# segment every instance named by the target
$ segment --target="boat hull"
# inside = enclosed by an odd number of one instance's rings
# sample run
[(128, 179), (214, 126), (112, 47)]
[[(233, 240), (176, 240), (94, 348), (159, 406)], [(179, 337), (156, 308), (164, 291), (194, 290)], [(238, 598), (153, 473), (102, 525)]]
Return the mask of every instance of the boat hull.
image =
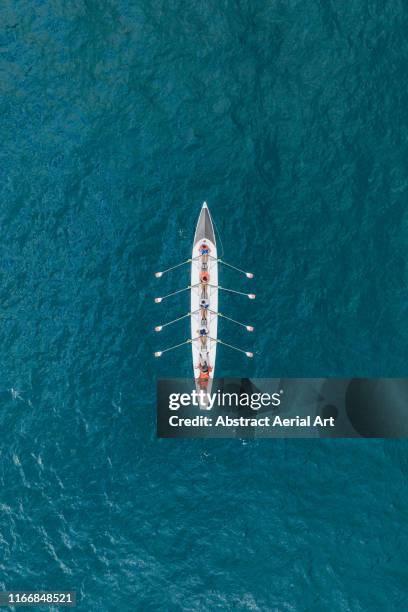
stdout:
[[(212, 221), (207, 205), (204, 204), (200, 213), (193, 243), (191, 273), (191, 323), (192, 355), (194, 375), (198, 386), (209, 391), (215, 371), (217, 344), (217, 334), (218, 316), (214, 313), (218, 313), (218, 269), (216, 239)], [(207, 384), (203, 384), (199, 379), (200, 372), (199, 363), (207, 360), (209, 367), (209, 380)], [(207, 245), (209, 252), (208, 256), (203, 255), (201, 249), (202, 245)], [(207, 336), (200, 337), (200, 331), (205, 326), (207, 330)], [(204, 298), (209, 305), (207, 309), (203, 309), (201, 302)], [(203, 282), (203, 275), (207, 272), (209, 276), (208, 282)]]

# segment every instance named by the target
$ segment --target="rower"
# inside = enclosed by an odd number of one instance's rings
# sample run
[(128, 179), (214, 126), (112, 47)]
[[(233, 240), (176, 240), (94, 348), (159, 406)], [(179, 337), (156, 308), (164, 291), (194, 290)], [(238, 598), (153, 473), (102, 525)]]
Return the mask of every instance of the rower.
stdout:
[(205, 320), (202, 320), (200, 328), (197, 331), (200, 342), (202, 347), (206, 347), (207, 341), (208, 332), (208, 328)]
[(200, 383), (207, 383), (209, 379), (209, 372), (203, 372), (201, 371), (199, 375), (198, 379)]
[(210, 304), (209, 300), (206, 298), (201, 298), (200, 301), (200, 308), (204, 310), (207, 310), (209, 308)]
[(199, 382), (204, 382), (202, 383), (208, 382), (210, 376), (210, 372), (214, 369), (210, 366), (209, 367), (207, 360), (201, 357), (201, 354), (200, 357), (200, 373), (198, 378)]
[(208, 245), (204, 242), (200, 245), (199, 250), (199, 251), (202, 256), (207, 255), (210, 253), (210, 249)]
[(200, 272), (200, 281), (203, 283), (208, 283), (210, 279), (210, 276), (207, 270), (204, 270)]
[(198, 331), (200, 337), (204, 337), (208, 335), (208, 330), (205, 319), (202, 319), (200, 328)]
[(207, 364), (207, 362), (204, 362), (206, 363), (202, 366), (200, 368), (201, 373), (205, 374), (209, 374), (212, 370), (212, 367)]
[[(200, 371), (204, 371), (204, 372), (208, 371), (209, 367), (208, 365), (209, 355), (208, 350), (205, 355), (204, 357), (203, 351), (200, 351), (199, 358), (199, 363), (196, 367), (196, 369), (200, 369)], [(210, 370), (212, 369), (211, 367)]]

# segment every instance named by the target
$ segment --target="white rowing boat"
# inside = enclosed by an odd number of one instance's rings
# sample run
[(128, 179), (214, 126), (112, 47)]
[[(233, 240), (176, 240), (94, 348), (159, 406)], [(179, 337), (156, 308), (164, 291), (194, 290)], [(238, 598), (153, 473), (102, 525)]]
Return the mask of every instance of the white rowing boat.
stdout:
[(214, 378), (217, 345), (218, 311), (218, 261), (215, 234), (213, 224), (207, 204), (204, 201), (199, 217), (193, 242), (191, 272), (191, 338), (198, 338), (192, 342), (192, 351), (193, 367), (199, 376), (198, 369), (207, 365), (208, 375), (210, 379)]
[(172, 292), (164, 296), (155, 298), (155, 303), (160, 303), (164, 300), (177, 294), (190, 290), (191, 306), (190, 312), (164, 324), (155, 327), (155, 332), (160, 332), (164, 328), (190, 316), (191, 333), (188, 339), (175, 345), (154, 353), (155, 357), (160, 357), (166, 352), (173, 350), (186, 344), (191, 344), (194, 376), (198, 387), (210, 391), (215, 368), (217, 345), (221, 344), (244, 354), (249, 358), (253, 358), (253, 353), (227, 343), (218, 338), (218, 319), (221, 317), (251, 332), (254, 328), (219, 312), (218, 307), (218, 295), (220, 290), (255, 299), (255, 294), (242, 292), (234, 289), (230, 289), (220, 286), (218, 280), (219, 263), (225, 265), (243, 274), (248, 278), (253, 278), (253, 274), (242, 270), (237, 267), (222, 260), (218, 255), (214, 227), (207, 204), (203, 202), (194, 237), (192, 253), (192, 257), (161, 272), (155, 272), (155, 277), (160, 278), (167, 273), (186, 264), (191, 264), (191, 283), (186, 287)]

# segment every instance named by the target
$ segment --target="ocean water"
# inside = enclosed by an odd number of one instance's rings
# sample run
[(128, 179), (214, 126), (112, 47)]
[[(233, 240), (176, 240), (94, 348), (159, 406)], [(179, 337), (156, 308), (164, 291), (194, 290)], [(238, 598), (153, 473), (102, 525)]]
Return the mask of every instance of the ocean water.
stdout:
[[(0, 589), (76, 589), (79, 610), (206, 611), (342, 611), (401, 610), (406, 606), (408, 536), (405, 532), (408, 464), (405, 441), (156, 440), (155, 425), (156, 377), (191, 375), (191, 351), (182, 349), (155, 362), (153, 351), (188, 337), (188, 323), (154, 336), (153, 326), (188, 310), (188, 296), (183, 294), (158, 306), (152, 297), (187, 284), (187, 269), (157, 281), (152, 273), (188, 257), (201, 202), (207, 200), (221, 238), (225, 258), (255, 272), (256, 302), (223, 295), (223, 310), (255, 325), (253, 363), (221, 347), (217, 359), (218, 376), (406, 376), (407, 319), (408, 151), (408, 8), (403, 0), (256, 0), (160, 1), (80, 0), (3, 0), (0, 7), (0, 134), (1, 320)], [(248, 338), (225, 323), (219, 336), (246, 347)], [(225, 270), (225, 285), (246, 288), (249, 282)]]

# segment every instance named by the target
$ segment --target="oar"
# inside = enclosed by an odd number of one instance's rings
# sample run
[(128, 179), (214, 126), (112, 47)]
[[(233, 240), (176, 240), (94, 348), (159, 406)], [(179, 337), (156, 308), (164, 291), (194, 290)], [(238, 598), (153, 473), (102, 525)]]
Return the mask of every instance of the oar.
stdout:
[(187, 339), (187, 340), (183, 342), (165, 349), (164, 350), (155, 352), (154, 355), (156, 358), (161, 357), (163, 353), (174, 350), (175, 349), (184, 345), (192, 342), (192, 340), (191, 339)]
[(209, 257), (214, 261), (215, 261), (233, 269), (245, 275), (246, 277), (251, 279), (254, 278), (254, 274), (250, 272), (247, 272), (227, 262), (226, 262), (220, 258), (216, 258), (210, 255)]
[(183, 319), (199, 312), (199, 310), (192, 312), (190, 312), (175, 319), (162, 325), (157, 326), (154, 328), (156, 332), (160, 332), (163, 328), (168, 326), (179, 321)]
[(158, 297), (154, 298), (155, 303), (159, 303), (168, 298), (169, 297), (196, 287), (199, 286), (199, 282), (198, 284), (191, 286), (190, 285), (182, 289), (178, 290), (177, 290), (166, 295), (161, 297)]
[(217, 261), (222, 264), (235, 270), (243, 274), (248, 278), (252, 279), (254, 276), (254, 274), (250, 272), (247, 272), (233, 265), (228, 263), (221, 259), (218, 259)]
[[(190, 258), (182, 262), (163, 271), (155, 272), (155, 277), (158, 278), (162, 277), (165, 273), (169, 272), (177, 268), (192, 262), (194, 260)], [(199, 258), (197, 257), (193, 259), (195, 260)]]
[(221, 313), (210, 310), (211, 313), (218, 316), (228, 320), (236, 324), (245, 328), (248, 332), (252, 332), (254, 331), (254, 327), (243, 323), (236, 320)]
[(248, 294), (246, 293), (231, 289), (220, 286), (210, 285), (209, 286), (213, 288), (217, 288), (224, 291), (229, 292), (248, 297), (250, 299), (254, 300), (256, 297), (256, 295), (251, 293)]
[(243, 353), (249, 358), (253, 358), (253, 353), (234, 346), (223, 341), (218, 339), (216, 339), (209, 337), (209, 339), (215, 342), (223, 345), (239, 352)]

